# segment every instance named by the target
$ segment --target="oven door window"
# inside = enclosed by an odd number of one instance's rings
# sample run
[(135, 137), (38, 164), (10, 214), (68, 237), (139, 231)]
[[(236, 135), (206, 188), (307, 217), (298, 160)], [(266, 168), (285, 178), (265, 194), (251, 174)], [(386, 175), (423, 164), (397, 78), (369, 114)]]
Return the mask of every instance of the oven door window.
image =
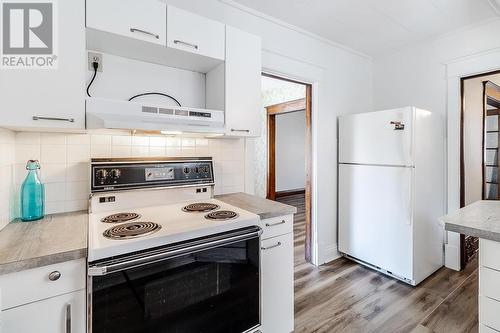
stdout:
[(196, 333), (207, 332), (241, 333), (260, 324), (259, 259), (259, 238), (252, 239), (159, 262), (102, 276), (92, 277), (91, 313), (92, 313), (91, 325), (93, 333), (156, 332)]

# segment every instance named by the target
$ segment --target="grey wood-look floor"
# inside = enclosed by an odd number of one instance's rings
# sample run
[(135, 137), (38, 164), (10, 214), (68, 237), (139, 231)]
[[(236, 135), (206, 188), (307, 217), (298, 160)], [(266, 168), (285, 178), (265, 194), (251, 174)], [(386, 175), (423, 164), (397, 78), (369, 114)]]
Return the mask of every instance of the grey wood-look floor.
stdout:
[(456, 272), (444, 267), (416, 287), (409, 286), (344, 258), (337, 259), (318, 268), (304, 261), (304, 239), (305, 235), (304, 198), (303, 194), (279, 198), (280, 202), (296, 206), (298, 210), (294, 222), (295, 244), (295, 332), (380, 332), (445, 333), (478, 332), (478, 322), (477, 287), (478, 283), (477, 260), (470, 263), (464, 271)]

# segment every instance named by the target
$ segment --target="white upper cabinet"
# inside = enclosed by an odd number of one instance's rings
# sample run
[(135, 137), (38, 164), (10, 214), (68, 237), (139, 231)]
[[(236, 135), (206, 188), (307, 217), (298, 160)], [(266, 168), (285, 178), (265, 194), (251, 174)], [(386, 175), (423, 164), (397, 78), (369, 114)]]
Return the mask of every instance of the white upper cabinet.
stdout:
[(57, 2), (54, 12), (54, 17), (57, 23), (54, 27), (54, 46), (53, 53), (56, 59), (56, 68), (38, 69), (30, 68), (16, 69), (18, 68), (0, 69), (0, 114), (0, 127), (7, 127), (17, 129), (28, 129), (35, 128), (59, 130), (83, 130), (85, 126), (85, 102), (84, 98), (86, 54), (85, 49), (85, 0), (65, 0)]
[(221, 23), (206, 18), (168, 5), (167, 10), (167, 45), (168, 47), (216, 59), (225, 60), (225, 25)]
[(135, 0), (87, 0), (87, 16), (86, 23), (88, 28), (94, 29), (161, 45), (166, 45), (166, 4), (156, 0), (143, 0), (139, 1)]
[(232, 27), (226, 26), (226, 90), (225, 94), (226, 102), (225, 108), (226, 114), (226, 135), (233, 136), (247, 136), (256, 137), (261, 135), (261, 124), (260, 122), (262, 109), (261, 86), (261, 41), (260, 37), (256, 36)]

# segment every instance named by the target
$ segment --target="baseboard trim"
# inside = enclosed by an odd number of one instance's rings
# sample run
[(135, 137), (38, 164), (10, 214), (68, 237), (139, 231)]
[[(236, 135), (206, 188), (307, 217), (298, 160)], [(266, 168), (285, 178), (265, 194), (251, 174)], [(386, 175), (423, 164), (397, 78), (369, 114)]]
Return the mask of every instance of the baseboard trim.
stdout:
[(276, 198), (277, 198), (294, 195), (301, 194), (305, 194), (305, 189), (295, 189), (293, 190), (277, 191), (275, 194)]

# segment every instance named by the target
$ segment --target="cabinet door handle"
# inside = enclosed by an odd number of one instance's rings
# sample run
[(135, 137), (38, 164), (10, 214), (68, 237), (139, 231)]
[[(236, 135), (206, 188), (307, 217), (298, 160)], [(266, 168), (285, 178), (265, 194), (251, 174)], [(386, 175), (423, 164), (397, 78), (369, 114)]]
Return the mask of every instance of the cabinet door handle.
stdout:
[(276, 226), (279, 225), (287, 223), (285, 222), (287, 221), (283, 220), (282, 221), (274, 223), (266, 223), (265, 226), (268, 227)]
[(74, 118), (65, 118), (49, 117), (37, 116), (33, 116), (32, 119), (35, 120), (43, 120), (60, 121), (65, 121), (73, 123), (75, 121)]
[(267, 250), (278, 247), (282, 245), (282, 243), (278, 241), (277, 244), (271, 246), (265, 247), (261, 247), (262, 250)]
[(235, 129), (231, 128), (231, 132), (244, 132), (248, 133), (251, 131), (248, 129)]
[(173, 40), (174, 44), (178, 44), (190, 47), (195, 49), (198, 50), (199, 46), (195, 44), (190, 43), (179, 40)]
[(130, 28), (130, 32), (135, 33), (137, 32), (140, 33), (151, 36), (157, 39), (159, 39), (160, 36), (157, 34), (140, 29), (136, 28)]
[(65, 332), (67, 333), (71, 333), (71, 319), (72, 321), (71, 314), (71, 303), (68, 303), (66, 306), (66, 317), (65, 328), (66, 328)]

